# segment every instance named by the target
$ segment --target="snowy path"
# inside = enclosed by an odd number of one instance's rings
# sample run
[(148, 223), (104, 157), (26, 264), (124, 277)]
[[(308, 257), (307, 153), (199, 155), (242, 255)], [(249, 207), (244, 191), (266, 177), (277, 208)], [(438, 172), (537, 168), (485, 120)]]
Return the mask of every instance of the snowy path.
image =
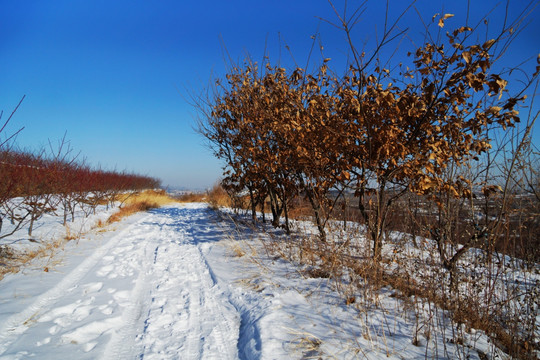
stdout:
[(222, 291), (212, 275), (201, 249), (201, 244), (215, 240), (217, 234), (208, 219), (209, 211), (202, 205), (163, 208), (136, 216), (117, 234), (105, 240), (101, 246), (87, 251), (92, 251), (78, 264), (74, 264), (57, 277), (59, 281), (43, 287), (46, 291), (31, 297), (32, 301), (9, 316), (0, 326), (0, 358), (19, 359), (35, 356), (52, 358), (157, 359), (177, 358), (196, 359), (237, 359), (241, 316), (229, 301), (230, 295)]
[[(52, 258), (37, 258), (19, 273), (6, 275), (0, 282), (0, 360), (10, 359), (239, 359), (243, 360), (272, 359), (392, 359), (459, 358), (484, 359), (489, 352), (492, 358), (505, 358), (481, 331), (471, 331), (462, 347), (448, 340), (454, 329), (444, 329), (442, 335), (412, 336), (420, 331), (414, 317), (392, 292), (384, 289), (377, 297), (378, 307), (372, 306), (370, 291), (355, 293), (355, 305), (348, 305), (339, 289), (329, 279), (312, 277), (304, 268), (266, 251), (275, 244), (271, 236), (280, 236), (279, 230), (256, 229), (222, 218), (204, 204), (176, 204), (129, 217), (103, 231), (96, 229), (77, 241), (71, 241)], [(52, 228), (52, 223), (43, 225), (44, 229)]]

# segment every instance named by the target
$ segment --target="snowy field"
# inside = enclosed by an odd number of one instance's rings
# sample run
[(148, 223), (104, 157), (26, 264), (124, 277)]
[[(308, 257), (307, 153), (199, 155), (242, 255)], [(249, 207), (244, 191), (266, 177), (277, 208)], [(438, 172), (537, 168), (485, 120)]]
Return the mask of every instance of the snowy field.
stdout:
[[(47, 272), (43, 270), (43, 259), (38, 259), (19, 273), (7, 275), (0, 283), (0, 359), (302, 359), (321, 358), (356, 359), (389, 359), (457, 358), (462, 352), (442, 338), (430, 339), (431, 346), (411, 342), (414, 323), (405, 317), (375, 309), (367, 321), (355, 307), (346, 305), (327, 279), (305, 277), (294, 265), (279, 258), (266, 256), (262, 241), (265, 233), (241, 230), (232, 222), (221, 218), (205, 204), (176, 204), (134, 215), (109, 227), (108, 231), (90, 230), (78, 241), (71, 241), (51, 260)], [(486, 336), (478, 333), (468, 358), (482, 358), (475, 349), (488, 349)], [(398, 300), (388, 296), (382, 298), (384, 309), (398, 308)]]

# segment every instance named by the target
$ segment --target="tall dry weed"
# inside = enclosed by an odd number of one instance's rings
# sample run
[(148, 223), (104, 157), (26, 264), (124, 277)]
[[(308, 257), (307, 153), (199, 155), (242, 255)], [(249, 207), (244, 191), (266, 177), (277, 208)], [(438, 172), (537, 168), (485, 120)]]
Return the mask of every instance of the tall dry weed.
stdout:
[(227, 207), (231, 206), (231, 200), (228, 194), (218, 181), (207, 193), (207, 201), (212, 209), (218, 209), (221, 207)]

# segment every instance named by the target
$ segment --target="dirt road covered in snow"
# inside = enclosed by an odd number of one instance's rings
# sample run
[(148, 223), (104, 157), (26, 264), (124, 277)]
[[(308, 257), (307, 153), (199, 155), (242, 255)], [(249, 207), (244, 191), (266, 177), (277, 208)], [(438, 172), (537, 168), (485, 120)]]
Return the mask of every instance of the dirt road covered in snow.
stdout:
[[(264, 299), (243, 299), (242, 290), (223, 281), (218, 281), (205, 255), (225, 237), (228, 230), (217, 226), (211, 217), (216, 216), (203, 203), (171, 206), (136, 215), (118, 225), (118, 229), (96, 235), (94, 241), (81, 242), (80, 246), (67, 249), (65, 259), (47, 273), (16, 274), (2, 282), (0, 304), (0, 358), (20, 359), (33, 357), (40, 358), (164, 359), (169, 358), (200, 359), (212, 358), (219, 359), (256, 358), (261, 356), (260, 334), (244, 309), (264, 306)], [(32, 287), (25, 283), (32, 279), (40, 285)], [(215, 249), (223, 255), (228, 249)], [(221, 261), (227, 262), (227, 256), (221, 256)], [(224, 269), (224, 263), (216, 267)]]
[(479, 332), (473, 332), (467, 346), (459, 348), (445, 337), (438, 336), (414, 343), (415, 323), (389, 291), (379, 297), (382, 309), (364, 305), (359, 300), (357, 306), (349, 306), (329, 279), (309, 276), (297, 265), (269, 252), (273, 239), (281, 239), (281, 230), (271, 230), (263, 225), (257, 230), (218, 216), (227, 217), (227, 211), (216, 213), (203, 204), (175, 204), (129, 217), (102, 230), (98, 228), (86, 233), (81, 239), (69, 242), (51, 258), (39, 258), (19, 273), (7, 275), (0, 283), (0, 359), (294, 359), (322, 358), (343, 359), (391, 359), (460, 358), (483, 359), (478, 349), (487, 354), (491, 346), (486, 336)]

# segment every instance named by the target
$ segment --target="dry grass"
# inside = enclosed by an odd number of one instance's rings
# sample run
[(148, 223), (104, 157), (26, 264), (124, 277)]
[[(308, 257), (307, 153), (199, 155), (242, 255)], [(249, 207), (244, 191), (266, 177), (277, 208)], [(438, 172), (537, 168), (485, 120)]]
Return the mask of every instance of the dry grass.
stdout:
[[(291, 205), (293, 205), (289, 209), (289, 218), (299, 220), (310, 218), (314, 214), (312, 209), (305, 199), (299, 198), (293, 201)], [(270, 204), (268, 204), (267, 208), (270, 208)]]
[[(532, 313), (536, 308), (514, 298), (505, 299), (504, 293), (499, 295), (493, 290), (482, 292), (477, 287), (483, 284), (477, 272), (478, 280), (465, 279), (464, 282), (471, 282), (470, 288), (462, 286), (459, 293), (452, 293), (444, 285), (444, 273), (439, 271), (430, 263), (416, 262), (412, 254), (400, 256), (394, 253), (386, 253), (380, 264), (371, 258), (369, 245), (364, 249), (355, 245), (351, 247), (347, 239), (347, 235), (352, 239), (360, 236), (351, 228), (347, 234), (343, 234), (339, 241), (330, 241), (322, 242), (318, 236), (305, 235), (297, 237), (295, 242), (272, 239), (262, 244), (270, 256), (277, 255), (284, 259), (300, 265), (304, 268), (301, 272), (304, 277), (329, 278), (335, 291), (343, 298), (346, 305), (355, 306), (364, 322), (369, 323), (370, 314), (369, 309), (380, 309), (386, 314), (390, 309), (385, 308), (381, 301), (382, 289), (393, 289), (391, 297), (398, 297), (400, 301), (395, 309), (403, 314), (414, 314), (417, 323), (412, 343), (416, 345), (420, 344), (419, 336), (429, 342), (434, 333), (444, 335), (448, 330), (444, 324), (449, 320), (452, 324), (452, 332), (449, 339), (456, 345), (463, 359), (472, 351), (476, 351), (464, 342), (463, 338), (474, 339), (467, 329), (473, 328), (488, 333), (494, 344), (490, 349), (493, 354), (501, 350), (514, 357), (526, 359), (538, 359), (534, 352), (538, 344), (523, 337), (520, 332), (512, 327), (509, 322), (523, 324), (518, 322), (519, 312), (514, 319), (506, 308), (523, 308)], [(364, 338), (371, 341), (375, 335), (386, 344), (387, 332), (383, 331), (380, 335), (365, 333)], [(497, 279), (504, 275), (496, 272), (498, 266), (492, 265), (496, 268), (489, 273)], [(487, 310), (484, 304), (486, 298), (493, 298), (491, 305)], [(338, 231), (330, 226), (329, 233)], [(495, 284), (489, 283), (491, 288), (495, 289)], [(501, 318), (509, 323), (496, 320)], [(399, 263), (397, 267), (392, 265)]]
[(16, 255), (10, 247), (4, 245), (0, 247), (0, 281), (8, 273), (12, 273), (17, 272), (19, 268), (15, 262)]
[(179, 202), (184, 203), (201, 202), (205, 202), (207, 197), (205, 193), (188, 193), (174, 197)]
[(243, 257), (246, 253), (244, 249), (239, 245), (237, 244), (233, 244), (235, 245), (232, 245), (231, 249), (235, 257)]
[(73, 233), (70, 227), (66, 225), (65, 227), (66, 231), (64, 238), (65, 241), (69, 241), (77, 239), (79, 239), (81, 235), (80, 233)]
[(40, 268), (45, 272), (49, 272), (51, 268), (55, 266), (60, 261), (55, 259), (55, 255), (58, 251), (59, 248), (63, 248), (68, 241), (75, 238), (72, 234), (64, 238), (48, 242), (36, 249), (30, 251), (20, 252), (15, 252), (7, 247), (3, 248), (2, 261), (0, 268), (0, 281), (7, 273), (16, 273), (22, 268), (28, 265), (36, 259), (43, 259), (43, 261), (38, 263)]
[(231, 199), (227, 193), (219, 183), (216, 183), (208, 192), (207, 197), (207, 201), (212, 209), (217, 209), (221, 207), (231, 207)]
[(160, 206), (156, 203), (147, 201), (135, 202), (137, 203), (128, 204), (120, 208), (117, 212), (110, 216), (107, 221), (107, 225), (119, 221), (125, 217), (129, 216), (138, 212), (145, 211), (156, 208)]
[(320, 348), (322, 341), (316, 336), (308, 332), (304, 331), (298, 331), (294, 329), (287, 329), (290, 334), (294, 336), (294, 339), (290, 342), (291, 349), (296, 353), (302, 353), (302, 359), (322, 359), (323, 355), (329, 358), (334, 358), (327, 354), (323, 354)]
[(117, 222), (126, 217), (138, 212), (145, 211), (175, 202), (176, 200), (172, 198), (162, 190), (158, 191), (154, 190), (148, 190), (138, 193), (122, 194), (119, 200), (122, 204), (118, 211), (109, 217), (107, 224)]
[(156, 204), (158, 207), (170, 204), (176, 201), (175, 199), (171, 197), (163, 190), (144, 190), (146, 191), (131, 193), (126, 193), (121, 195), (116, 199), (124, 205), (127, 205), (144, 202)]
[(4, 246), (0, 247), (0, 281), (7, 273), (15, 273), (32, 263), (36, 259), (44, 260), (36, 263), (39, 269), (41, 269), (45, 272), (49, 272), (59, 261), (55, 256), (60, 248), (63, 249), (67, 242), (78, 239), (82, 236), (82, 232), (73, 232), (69, 226), (65, 226), (65, 235), (59, 239), (42, 242), (41, 246), (34, 249), (21, 252), (17, 251), (8, 246)]

